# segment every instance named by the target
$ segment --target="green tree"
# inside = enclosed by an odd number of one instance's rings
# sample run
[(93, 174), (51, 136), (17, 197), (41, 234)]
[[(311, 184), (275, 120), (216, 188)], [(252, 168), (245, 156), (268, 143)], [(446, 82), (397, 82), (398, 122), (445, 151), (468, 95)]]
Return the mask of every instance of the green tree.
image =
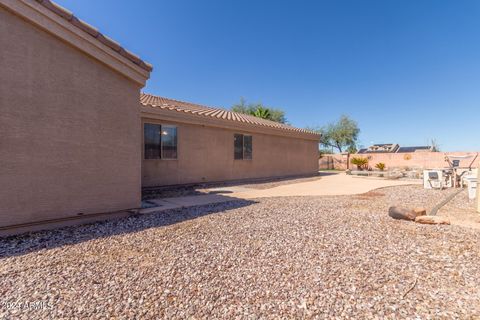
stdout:
[(308, 129), (317, 132), (321, 135), (320, 145), (324, 148), (333, 148), (337, 149), (340, 153), (346, 150), (351, 153), (356, 153), (356, 146), (360, 130), (356, 121), (345, 115), (342, 115), (338, 121), (331, 123), (319, 128), (310, 128)]
[(231, 107), (231, 111), (239, 113), (248, 114), (252, 115), (255, 111), (255, 108), (253, 104), (247, 104), (246, 100), (242, 97), (239, 103), (235, 104)]
[(261, 103), (247, 103), (245, 99), (241, 98), (239, 103), (236, 104), (231, 107), (231, 110), (235, 112), (252, 115), (261, 118), (281, 123), (287, 123), (284, 110), (278, 109), (265, 106)]
[(274, 108), (269, 108), (270, 113), (270, 117), (269, 119), (276, 122), (287, 124), (288, 122), (285, 116), (285, 112), (283, 110)]
[(346, 150), (348, 153), (353, 154), (357, 153), (358, 151), (358, 149), (356, 145), (350, 145)]

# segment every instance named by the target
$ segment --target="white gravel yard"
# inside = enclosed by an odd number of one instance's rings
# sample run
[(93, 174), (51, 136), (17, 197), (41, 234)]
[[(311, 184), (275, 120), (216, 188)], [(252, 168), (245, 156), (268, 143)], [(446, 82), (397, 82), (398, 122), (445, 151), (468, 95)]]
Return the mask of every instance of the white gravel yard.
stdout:
[(173, 319), (194, 318), (351, 318), (401, 318), (464, 319), (480, 317), (480, 234), (478, 230), (453, 226), (434, 226), (394, 220), (388, 217), (387, 210), (390, 205), (423, 206), (430, 208), (446, 196), (447, 192), (422, 190), (420, 186), (401, 186), (382, 189), (360, 196), (265, 198), (255, 201), (240, 201), (186, 209), (40, 233), (0, 240), (0, 318), (66, 318), (70, 319), (115, 318)]

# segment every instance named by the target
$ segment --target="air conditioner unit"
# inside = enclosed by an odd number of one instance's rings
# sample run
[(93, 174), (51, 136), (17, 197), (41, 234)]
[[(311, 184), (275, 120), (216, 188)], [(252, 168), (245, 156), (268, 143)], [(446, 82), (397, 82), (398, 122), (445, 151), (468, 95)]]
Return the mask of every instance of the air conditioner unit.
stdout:
[(439, 169), (435, 169), (431, 170), (424, 170), (423, 174), (424, 186), (425, 189), (439, 189), (448, 188), (452, 187), (452, 183), (451, 174), (445, 170)]

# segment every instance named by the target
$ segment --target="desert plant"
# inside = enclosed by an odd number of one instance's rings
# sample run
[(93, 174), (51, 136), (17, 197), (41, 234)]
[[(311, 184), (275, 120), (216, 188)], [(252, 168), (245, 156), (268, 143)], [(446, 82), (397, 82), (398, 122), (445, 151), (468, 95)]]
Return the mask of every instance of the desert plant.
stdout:
[(385, 163), (379, 162), (381, 163), (378, 163), (374, 166), (381, 171), (384, 171), (386, 167)]
[(351, 163), (354, 165), (356, 165), (359, 170), (362, 170), (367, 168), (368, 166), (368, 161), (370, 161), (366, 158), (358, 157), (354, 157), (351, 159)]
[(431, 142), (431, 151), (434, 152), (440, 152), (440, 147), (436, 139), (432, 139)]

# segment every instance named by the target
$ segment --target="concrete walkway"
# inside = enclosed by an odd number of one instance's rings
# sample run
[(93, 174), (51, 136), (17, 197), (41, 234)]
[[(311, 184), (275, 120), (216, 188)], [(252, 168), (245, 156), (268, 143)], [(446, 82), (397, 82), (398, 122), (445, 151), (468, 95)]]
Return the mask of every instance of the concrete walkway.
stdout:
[(238, 186), (215, 188), (208, 189), (211, 194), (149, 200), (150, 203), (155, 203), (157, 207), (142, 209), (139, 213), (145, 213), (156, 212), (171, 209), (226, 202), (234, 200), (245, 199), (252, 199), (270, 197), (303, 196), (321, 196), (344, 195), (351, 195), (365, 193), (372, 190), (385, 187), (416, 184), (421, 184), (421, 180), (404, 181), (406, 180), (388, 180), (377, 178), (358, 177), (344, 174), (346, 173), (324, 173), (326, 174), (317, 180), (283, 185), (267, 189), (255, 189)]

